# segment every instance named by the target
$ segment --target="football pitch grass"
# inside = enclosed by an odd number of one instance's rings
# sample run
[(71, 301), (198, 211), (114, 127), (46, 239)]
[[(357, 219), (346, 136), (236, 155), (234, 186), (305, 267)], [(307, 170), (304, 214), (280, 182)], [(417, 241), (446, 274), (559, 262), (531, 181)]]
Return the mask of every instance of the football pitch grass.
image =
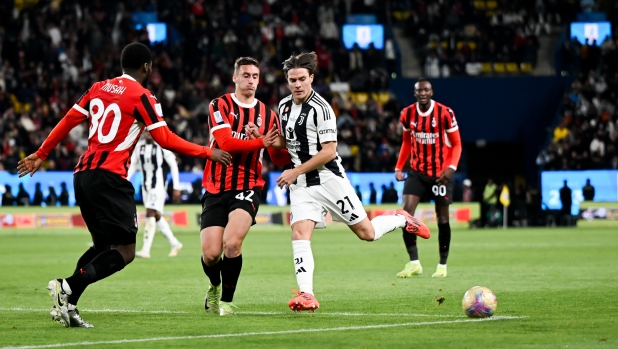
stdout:
[[(314, 286), (321, 308), (315, 313), (292, 313), (286, 305), (296, 284), (293, 268), (289, 226), (255, 226), (246, 239), (243, 252), (244, 263), (234, 302), (239, 307), (237, 317), (224, 317), (204, 312), (203, 303), (207, 282), (200, 265), (199, 233), (193, 229), (174, 229), (185, 247), (176, 258), (168, 258), (169, 245), (162, 235), (157, 232), (150, 260), (137, 259), (122, 271), (88, 288), (78, 304), (82, 317), (95, 325), (94, 329), (66, 328), (51, 320), (48, 314), (52, 301), (45, 288), (49, 279), (70, 276), (78, 258), (88, 247), (90, 239), (85, 229), (0, 229), (0, 267), (2, 278), (0, 285), (0, 347), (37, 348), (67, 347), (146, 348), (232, 348), (241, 347), (270, 348), (411, 348), (618, 348), (618, 284), (616, 274), (618, 263), (618, 240), (616, 227), (594, 227), (563, 229), (453, 230), (448, 275), (446, 279), (431, 279), (437, 263), (437, 228), (432, 223), (432, 239), (418, 241), (424, 275), (408, 279), (398, 279), (394, 276), (408, 260), (400, 232), (394, 232), (373, 243), (361, 242), (345, 226), (333, 225), (315, 232), (312, 244), (316, 267)], [(489, 320), (472, 320), (464, 316), (460, 301), (466, 290), (478, 284), (494, 290), (498, 300), (497, 313)], [(444, 297), (444, 302), (437, 307), (436, 297)], [(141, 248), (141, 231), (137, 243)]]

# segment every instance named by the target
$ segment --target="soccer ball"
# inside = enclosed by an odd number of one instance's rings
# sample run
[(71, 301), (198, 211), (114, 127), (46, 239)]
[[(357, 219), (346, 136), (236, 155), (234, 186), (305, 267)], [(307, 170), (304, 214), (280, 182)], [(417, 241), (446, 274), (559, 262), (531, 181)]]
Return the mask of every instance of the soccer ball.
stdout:
[(462, 302), (462, 306), (465, 313), (468, 317), (475, 318), (480, 318), (491, 317), (495, 312), (497, 305), (497, 299), (494, 293), (488, 288), (480, 286), (475, 286), (468, 290), (464, 295)]

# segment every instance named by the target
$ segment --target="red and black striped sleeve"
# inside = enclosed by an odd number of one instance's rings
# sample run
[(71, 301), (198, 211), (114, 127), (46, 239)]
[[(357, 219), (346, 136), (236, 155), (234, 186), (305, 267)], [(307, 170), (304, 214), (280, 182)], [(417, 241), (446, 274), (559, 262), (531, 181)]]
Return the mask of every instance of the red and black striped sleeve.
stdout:
[(54, 128), (37, 151), (35, 152), (37, 156), (43, 160), (47, 159), (50, 153), (56, 145), (66, 137), (71, 130), (89, 117), (90, 91), (93, 90), (94, 85), (84, 93), (67, 113)]

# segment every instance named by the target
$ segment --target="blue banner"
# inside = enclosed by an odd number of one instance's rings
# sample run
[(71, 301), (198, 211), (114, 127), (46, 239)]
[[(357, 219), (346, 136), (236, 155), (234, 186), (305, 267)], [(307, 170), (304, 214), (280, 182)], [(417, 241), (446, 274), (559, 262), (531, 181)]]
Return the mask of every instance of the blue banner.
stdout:
[[(67, 189), (69, 193), (69, 206), (75, 206), (75, 199), (73, 181), (73, 172), (63, 171), (37, 172), (33, 177), (27, 176), (20, 178), (18, 176), (5, 171), (0, 171), (0, 196), (5, 192), (6, 185), (10, 185), (13, 196), (17, 197), (19, 189), (19, 184), (22, 183), (25, 189), (29, 194), (31, 201), (34, 196), (36, 183), (40, 183), (44, 199), (49, 195), (49, 187), (54, 187), (57, 195), (60, 195), (62, 182), (66, 183)], [(191, 194), (193, 190), (192, 182), (201, 181), (202, 177), (202, 173), (183, 172), (179, 173), (180, 190)], [(136, 172), (130, 180), (134, 186), (136, 191), (135, 200), (141, 200), (141, 192), (140, 188), (142, 181), (142, 173)], [(171, 175), (168, 174), (168, 180), (171, 186)]]
[(544, 205), (549, 209), (556, 210), (563, 208), (560, 198), (560, 190), (563, 186), (566, 179), (567, 185), (572, 190), (572, 204), (571, 211), (573, 215), (579, 215), (579, 210), (580, 204), (583, 200), (582, 188), (586, 185), (586, 180), (590, 179), (590, 183), (595, 189), (595, 195), (593, 201), (598, 202), (618, 202), (618, 170), (592, 170), (588, 171), (546, 171), (542, 172), (541, 176), (542, 196)]

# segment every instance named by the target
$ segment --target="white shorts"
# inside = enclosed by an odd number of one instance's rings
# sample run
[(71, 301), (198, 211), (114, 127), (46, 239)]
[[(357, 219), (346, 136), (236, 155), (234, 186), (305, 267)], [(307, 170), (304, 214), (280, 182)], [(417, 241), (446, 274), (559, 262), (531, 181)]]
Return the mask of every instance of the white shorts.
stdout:
[(144, 206), (148, 209), (153, 209), (160, 213), (163, 213), (164, 206), (167, 195), (164, 188), (159, 189), (157, 188), (149, 190), (144, 190), (142, 187), (142, 191)]
[(347, 179), (336, 177), (320, 185), (307, 187), (292, 185), (290, 187), (291, 217), (291, 224), (303, 220), (311, 220), (317, 223), (315, 229), (322, 229), (326, 227), (326, 214), (330, 213), (334, 221), (342, 222), (348, 225), (352, 225), (358, 223), (368, 216), (361, 202), (358, 198), (351, 184)]

